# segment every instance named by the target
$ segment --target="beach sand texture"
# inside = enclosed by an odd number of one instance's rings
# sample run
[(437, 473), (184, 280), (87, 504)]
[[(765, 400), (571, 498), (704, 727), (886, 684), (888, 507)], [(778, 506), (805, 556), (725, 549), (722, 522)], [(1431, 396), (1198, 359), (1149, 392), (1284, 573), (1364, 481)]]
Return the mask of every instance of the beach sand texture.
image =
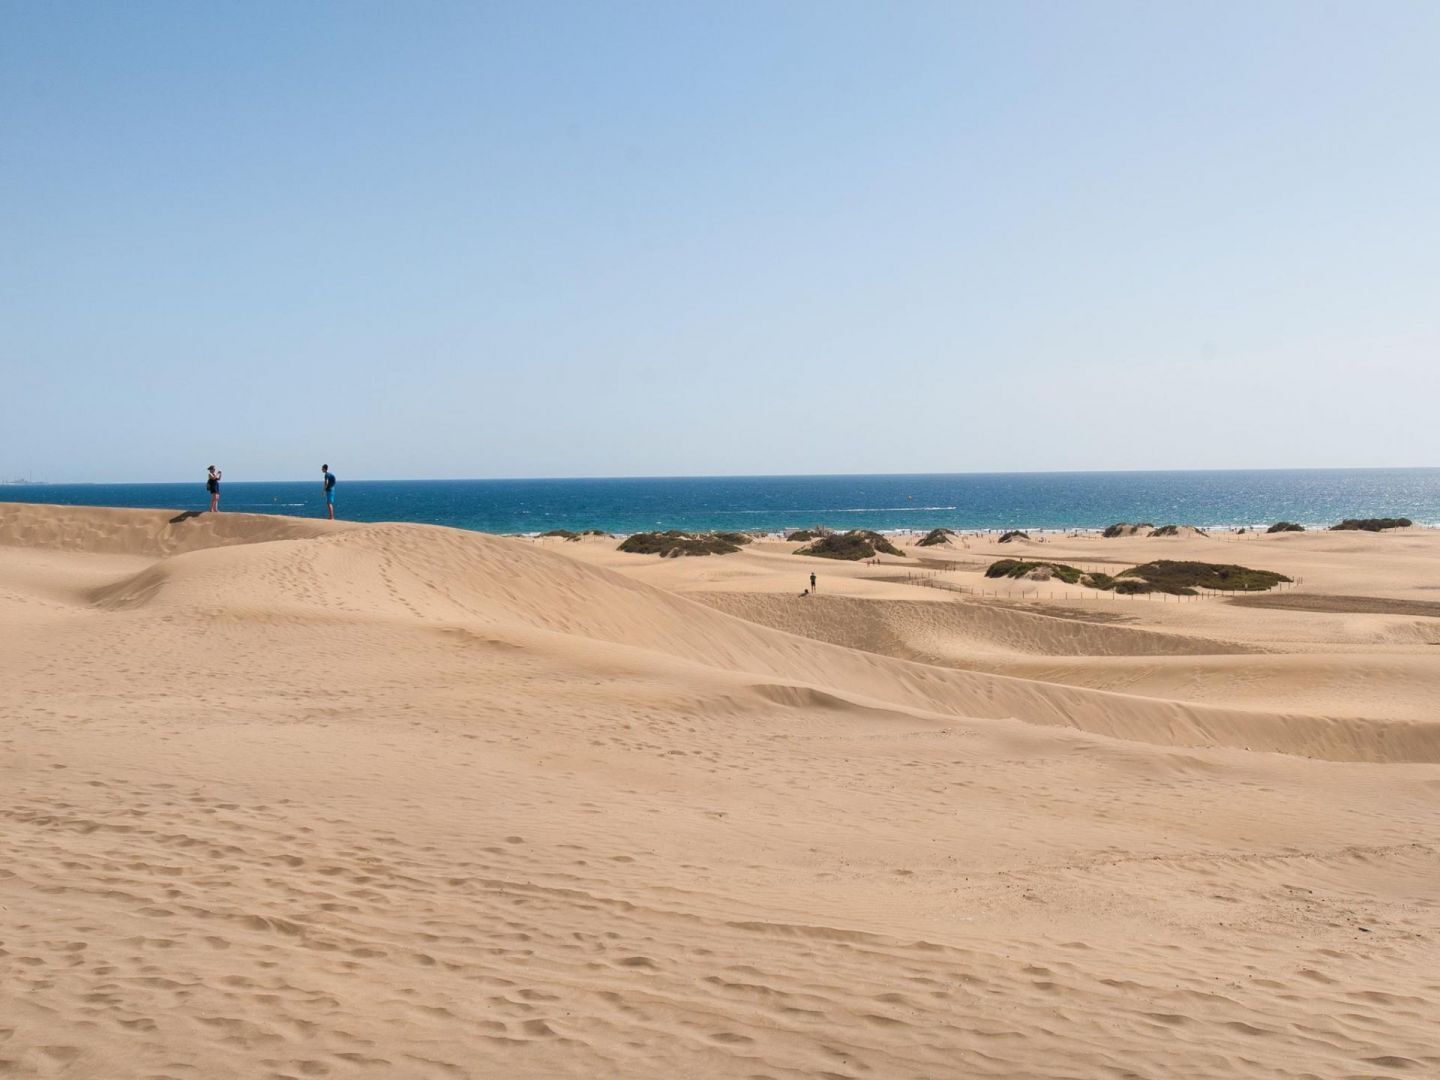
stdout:
[[(868, 567), (795, 557), (796, 544), (758, 543), (733, 556), (667, 560), (616, 553), (613, 540), (530, 542), (426, 526), (0, 504), (0, 1076), (113, 1078), (402, 1077), (870, 1077), (1423, 1077), (1440, 1075), (1440, 625), (1440, 533), (1080, 538), (998, 546), (980, 538)], [(1186, 557), (1275, 569), (1304, 580), (1263, 606), (1207, 597), (1188, 603), (1084, 597), (1053, 583), (1012, 583), (1010, 597), (972, 596), (990, 559), (1023, 555), (1094, 566)], [(922, 556), (940, 588), (913, 580)], [(799, 598), (813, 568), (820, 592)]]

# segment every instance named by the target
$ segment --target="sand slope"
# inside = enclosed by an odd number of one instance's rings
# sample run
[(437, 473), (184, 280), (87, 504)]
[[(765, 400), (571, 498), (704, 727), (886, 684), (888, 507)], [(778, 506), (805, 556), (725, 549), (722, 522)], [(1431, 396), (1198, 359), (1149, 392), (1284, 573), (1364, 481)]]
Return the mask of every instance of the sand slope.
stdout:
[[(1440, 1069), (1432, 1035), (1440, 1010), (1435, 720), (1357, 715), (1318, 698), (1297, 709), (1189, 702), (1157, 682), (1144, 696), (957, 668), (971, 654), (999, 665), (1089, 660), (1076, 627), (1039, 613), (834, 612), (835, 640), (726, 611), (544, 546), (415, 525), (345, 526), (274, 518), (0, 506), (0, 836), (0, 1075), (101, 1077), (408, 1076), (1419, 1076)], [(1274, 663), (1274, 656), (1224, 635), (1095, 623), (1104, 663)], [(876, 625), (906, 644), (944, 645), (943, 665), (866, 645)]]

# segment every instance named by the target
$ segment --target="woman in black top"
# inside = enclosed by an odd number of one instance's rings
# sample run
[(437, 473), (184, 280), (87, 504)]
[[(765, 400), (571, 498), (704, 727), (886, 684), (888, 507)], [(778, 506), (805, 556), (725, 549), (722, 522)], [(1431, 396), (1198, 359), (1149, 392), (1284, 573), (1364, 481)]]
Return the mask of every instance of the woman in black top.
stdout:
[(220, 493), (220, 481), (223, 473), (212, 464), (208, 468), (208, 472), (206, 484), (207, 489), (210, 494), (210, 512), (217, 512)]

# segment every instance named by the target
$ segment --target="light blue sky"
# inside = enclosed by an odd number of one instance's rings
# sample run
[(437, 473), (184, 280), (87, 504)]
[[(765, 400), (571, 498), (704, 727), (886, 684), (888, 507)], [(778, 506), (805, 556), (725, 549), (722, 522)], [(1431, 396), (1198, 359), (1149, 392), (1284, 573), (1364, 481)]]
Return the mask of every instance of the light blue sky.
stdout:
[(0, 3), (0, 472), (66, 480), (193, 480), (213, 461), (233, 480), (311, 477), (324, 459), (349, 478), (1440, 464), (1440, 3), (519, 3)]

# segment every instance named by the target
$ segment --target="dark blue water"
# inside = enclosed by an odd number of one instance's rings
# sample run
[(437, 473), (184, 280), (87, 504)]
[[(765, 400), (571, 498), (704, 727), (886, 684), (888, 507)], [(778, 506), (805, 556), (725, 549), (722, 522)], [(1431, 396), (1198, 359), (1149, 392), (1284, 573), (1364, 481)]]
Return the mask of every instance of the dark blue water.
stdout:
[[(1440, 525), (1440, 469), (1305, 470), (751, 477), (420, 481), (342, 480), (337, 488), (337, 516), (352, 520), (432, 523), (498, 533), (534, 533), (556, 528), (595, 528), (621, 533), (659, 529), (771, 530), (815, 525), (892, 530), (946, 526), (963, 529), (1024, 528), (1098, 528), (1120, 521), (1228, 526), (1266, 524), (1282, 519), (1313, 525), (1331, 524), (1345, 517), (1406, 516), (1419, 524)], [(192, 484), (0, 485), (0, 500), (169, 509), (203, 509), (209, 505), (202, 479)], [(315, 517), (324, 515), (319, 482), (224, 483), (221, 509)]]

